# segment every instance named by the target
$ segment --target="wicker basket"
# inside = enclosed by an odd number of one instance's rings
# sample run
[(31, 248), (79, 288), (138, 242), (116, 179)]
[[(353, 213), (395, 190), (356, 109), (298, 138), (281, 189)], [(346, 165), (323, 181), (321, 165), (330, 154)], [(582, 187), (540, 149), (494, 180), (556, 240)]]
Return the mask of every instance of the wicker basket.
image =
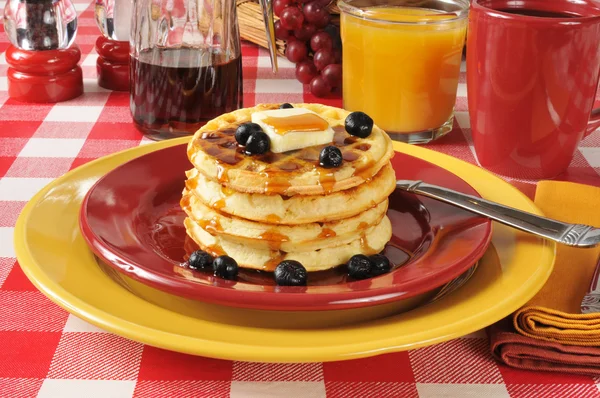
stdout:
[[(262, 14), (259, 3), (251, 0), (237, 0), (237, 11), (241, 38), (256, 44), (267, 49), (267, 41)], [(339, 26), (339, 10), (334, 2), (327, 7), (332, 17), (330, 23)], [(278, 39), (276, 41), (277, 52), (283, 56), (285, 49), (285, 42)], [(274, 20), (279, 20), (276, 16)]]

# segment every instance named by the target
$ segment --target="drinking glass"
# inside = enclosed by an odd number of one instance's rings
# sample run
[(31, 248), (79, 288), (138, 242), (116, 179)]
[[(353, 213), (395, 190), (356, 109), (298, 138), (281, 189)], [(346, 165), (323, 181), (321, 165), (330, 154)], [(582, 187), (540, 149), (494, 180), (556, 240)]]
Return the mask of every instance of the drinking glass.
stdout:
[(341, 35), (343, 46), (343, 106), (350, 111), (364, 111), (394, 139), (410, 143), (428, 143), (452, 130), (454, 107), (466, 30), (469, 0), (341, 0), (337, 3), (341, 11)]

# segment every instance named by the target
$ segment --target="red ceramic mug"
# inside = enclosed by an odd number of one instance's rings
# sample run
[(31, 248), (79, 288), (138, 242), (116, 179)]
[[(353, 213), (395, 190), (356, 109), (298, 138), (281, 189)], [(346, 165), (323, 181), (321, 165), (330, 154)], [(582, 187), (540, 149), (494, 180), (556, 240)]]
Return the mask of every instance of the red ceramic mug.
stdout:
[(555, 177), (567, 169), (581, 139), (600, 125), (600, 110), (592, 110), (596, 94), (600, 68), (600, 8), (588, 0), (472, 0), (467, 37), (467, 83), (469, 108), (474, 147), (480, 165), (496, 173), (510, 177), (536, 179)]

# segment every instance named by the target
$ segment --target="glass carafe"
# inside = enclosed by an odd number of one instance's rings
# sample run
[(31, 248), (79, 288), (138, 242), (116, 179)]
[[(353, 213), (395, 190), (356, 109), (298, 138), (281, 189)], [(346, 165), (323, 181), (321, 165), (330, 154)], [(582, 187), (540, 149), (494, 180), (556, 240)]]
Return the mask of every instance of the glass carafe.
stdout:
[[(150, 138), (158, 140), (192, 134), (207, 121), (224, 113), (243, 107), (241, 46), (238, 28), (235, 0), (133, 0), (130, 42), (131, 65), (130, 70), (130, 102), (132, 117), (137, 128)], [(277, 70), (274, 33), (272, 0), (260, 0), (270, 49), (273, 71)]]
[(220, 115), (243, 107), (241, 47), (237, 21), (235, 0), (134, 0), (130, 42), (131, 65), (130, 106), (135, 126), (148, 137), (154, 139), (163, 139), (192, 134), (207, 121)]

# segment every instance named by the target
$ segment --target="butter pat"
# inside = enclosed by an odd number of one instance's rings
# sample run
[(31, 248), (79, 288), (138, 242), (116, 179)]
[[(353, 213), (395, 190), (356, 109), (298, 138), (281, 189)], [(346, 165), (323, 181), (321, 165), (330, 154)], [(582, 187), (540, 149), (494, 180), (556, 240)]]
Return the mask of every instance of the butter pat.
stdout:
[(270, 138), (270, 150), (275, 153), (280, 153), (293, 150), (330, 143), (333, 141), (334, 131), (329, 125), (327, 121), (314, 112), (303, 108), (289, 108), (290, 109), (267, 110), (269, 111), (256, 112), (252, 114), (252, 122), (257, 123)]

